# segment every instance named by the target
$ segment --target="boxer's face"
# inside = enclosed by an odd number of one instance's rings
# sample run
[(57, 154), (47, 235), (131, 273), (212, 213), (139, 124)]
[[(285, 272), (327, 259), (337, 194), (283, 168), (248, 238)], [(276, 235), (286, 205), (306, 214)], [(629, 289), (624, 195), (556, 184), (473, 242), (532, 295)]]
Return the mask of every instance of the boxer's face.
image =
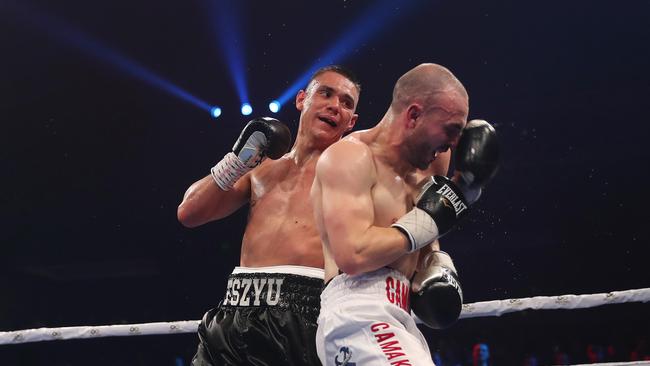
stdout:
[(406, 142), (410, 147), (411, 154), (408, 158), (411, 164), (419, 169), (425, 170), (437, 156), (440, 152), (444, 152), (453, 147), (458, 143), (461, 133), (467, 122), (468, 110), (467, 98), (456, 92), (438, 94), (434, 99), (434, 103), (428, 106), (420, 106), (419, 113), (416, 109), (413, 116), (414, 121)]
[(314, 79), (309, 85), (306, 91), (300, 91), (296, 99), (296, 108), (301, 111), (300, 124), (300, 129), (305, 133), (313, 136), (317, 139), (330, 144), (338, 140), (346, 132), (352, 129), (357, 119), (355, 112), (359, 97), (359, 93), (354, 83), (342, 75), (332, 71), (327, 71)]

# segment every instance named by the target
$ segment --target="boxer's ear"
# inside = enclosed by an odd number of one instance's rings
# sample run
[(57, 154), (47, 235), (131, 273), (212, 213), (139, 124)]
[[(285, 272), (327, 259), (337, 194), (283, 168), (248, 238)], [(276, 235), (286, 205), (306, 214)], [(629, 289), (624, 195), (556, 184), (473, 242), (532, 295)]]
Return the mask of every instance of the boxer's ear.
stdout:
[(297, 110), (302, 111), (304, 107), (304, 102), (306, 98), (307, 94), (304, 90), (300, 90), (296, 96), (295, 104), (297, 109)]
[(358, 114), (353, 114), (347, 127), (346, 128), (345, 132), (349, 131), (353, 129), (355, 124), (358, 119)]
[(423, 109), (422, 108), (419, 104), (415, 103), (413, 103), (406, 108), (407, 126), (410, 128), (414, 128), (418, 120), (422, 114)]

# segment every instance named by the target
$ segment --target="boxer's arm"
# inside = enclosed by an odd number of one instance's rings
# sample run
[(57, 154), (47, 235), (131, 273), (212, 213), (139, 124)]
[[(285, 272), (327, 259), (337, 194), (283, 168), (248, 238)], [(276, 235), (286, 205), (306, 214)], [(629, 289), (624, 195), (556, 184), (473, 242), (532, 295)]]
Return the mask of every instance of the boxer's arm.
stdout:
[(376, 181), (376, 174), (371, 154), (366, 145), (348, 141), (340, 141), (325, 151), (317, 163), (315, 184), (319, 185), (314, 205), (322, 210), (316, 215), (321, 217), (322, 225), (321, 230), (325, 231), (330, 250), (339, 269), (351, 275), (375, 270), (394, 261), (406, 253), (409, 245), (408, 239), (396, 228), (374, 226), (374, 207), (371, 191)]
[(241, 132), (230, 153), (226, 154), (211, 170), (210, 175), (194, 183), (186, 192), (177, 212), (178, 219), (184, 226), (195, 227), (228, 216), (246, 203), (249, 199), (251, 190), (250, 175), (251, 170), (260, 165), (265, 158), (277, 159), (287, 152), (291, 144), (291, 133), (288, 127), (276, 119), (267, 117), (259, 117), (248, 122)]
[(418, 264), (416, 268), (416, 272), (420, 271), (426, 268), (426, 264), (425, 260), (426, 258), (431, 252), (440, 250), (440, 247), (439, 240), (435, 240), (434, 242), (420, 249), (418, 257)]
[(211, 221), (217, 220), (225, 217), (231, 214), (240, 208), (249, 201), (251, 188), (250, 179), (251, 171), (237, 180), (232, 189), (228, 191), (222, 190), (215, 182), (212, 176), (208, 175), (190, 186), (185, 193), (182, 201), (177, 210), (177, 216), (179, 221), (186, 227), (196, 227)]

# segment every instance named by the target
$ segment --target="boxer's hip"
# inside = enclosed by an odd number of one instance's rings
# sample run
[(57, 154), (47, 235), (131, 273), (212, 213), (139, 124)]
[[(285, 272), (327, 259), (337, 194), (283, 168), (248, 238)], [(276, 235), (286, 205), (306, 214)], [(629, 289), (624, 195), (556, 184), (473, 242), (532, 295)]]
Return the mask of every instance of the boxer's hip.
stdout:
[[(350, 364), (386, 365), (392, 363), (432, 366), (426, 341), (418, 329), (410, 313), (410, 281), (399, 271), (389, 268), (382, 268), (375, 271), (355, 276), (340, 274), (331, 280), (321, 294), (321, 307), (316, 338), (318, 353), (322, 364), (330, 364), (345, 360)], [(400, 349), (399, 357), (395, 354), (389, 354), (388, 349)]]
[(236, 267), (228, 279), (226, 293), (219, 307), (226, 308), (257, 308), (292, 309), (300, 311), (318, 312), (319, 304), (319, 298), (323, 284), (323, 269), (299, 266), (273, 266), (256, 268), (244, 267)]
[(257, 360), (255, 364), (280, 365), (315, 365), (319, 364), (316, 354), (315, 343), (316, 323), (320, 307), (320, 295), (323, 284), (323, 271), (320, 269), (296, 266), (275, 266), (259, 268), (237, 267), (228, 278), (226, 294), (219, 305), (205, 314), (198, 331), (201, 342), (192, 365), (227, 365), (251, 364), (250, 360)]
[(321, 304), (322, 308), (348, 304), (359, 306), (362, 303), (368, 303), (374, 307), (386, 307), (387, 309), (398, 308), (410, 315), (410, 281), (400, 272), (391, 268), (385, 267), (374, 271), (353, 276), (343, 273), (333, 278), (326, 286), (321, 295)]

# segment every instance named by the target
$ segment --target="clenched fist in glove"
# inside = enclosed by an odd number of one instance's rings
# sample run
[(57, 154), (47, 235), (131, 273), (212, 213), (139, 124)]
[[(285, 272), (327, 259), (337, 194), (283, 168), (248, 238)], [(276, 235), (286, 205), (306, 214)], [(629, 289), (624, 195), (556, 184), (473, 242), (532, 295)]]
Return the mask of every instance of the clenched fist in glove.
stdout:
[(291, 144), (291, 133), (287, 126), (276, 119), (267, 117), (260, 117), (252, 120), (245, 126), (233, 147), (233, 151), (229, 153), (216, 165), (211, 170), (211, 175), (219, 187), (225, 191), (232, 189), (236, 181), (242, 176), (262, 162), (264, 158), (268, 157), (272, 159), (277, 159), (284, 155), (289, 149)]

